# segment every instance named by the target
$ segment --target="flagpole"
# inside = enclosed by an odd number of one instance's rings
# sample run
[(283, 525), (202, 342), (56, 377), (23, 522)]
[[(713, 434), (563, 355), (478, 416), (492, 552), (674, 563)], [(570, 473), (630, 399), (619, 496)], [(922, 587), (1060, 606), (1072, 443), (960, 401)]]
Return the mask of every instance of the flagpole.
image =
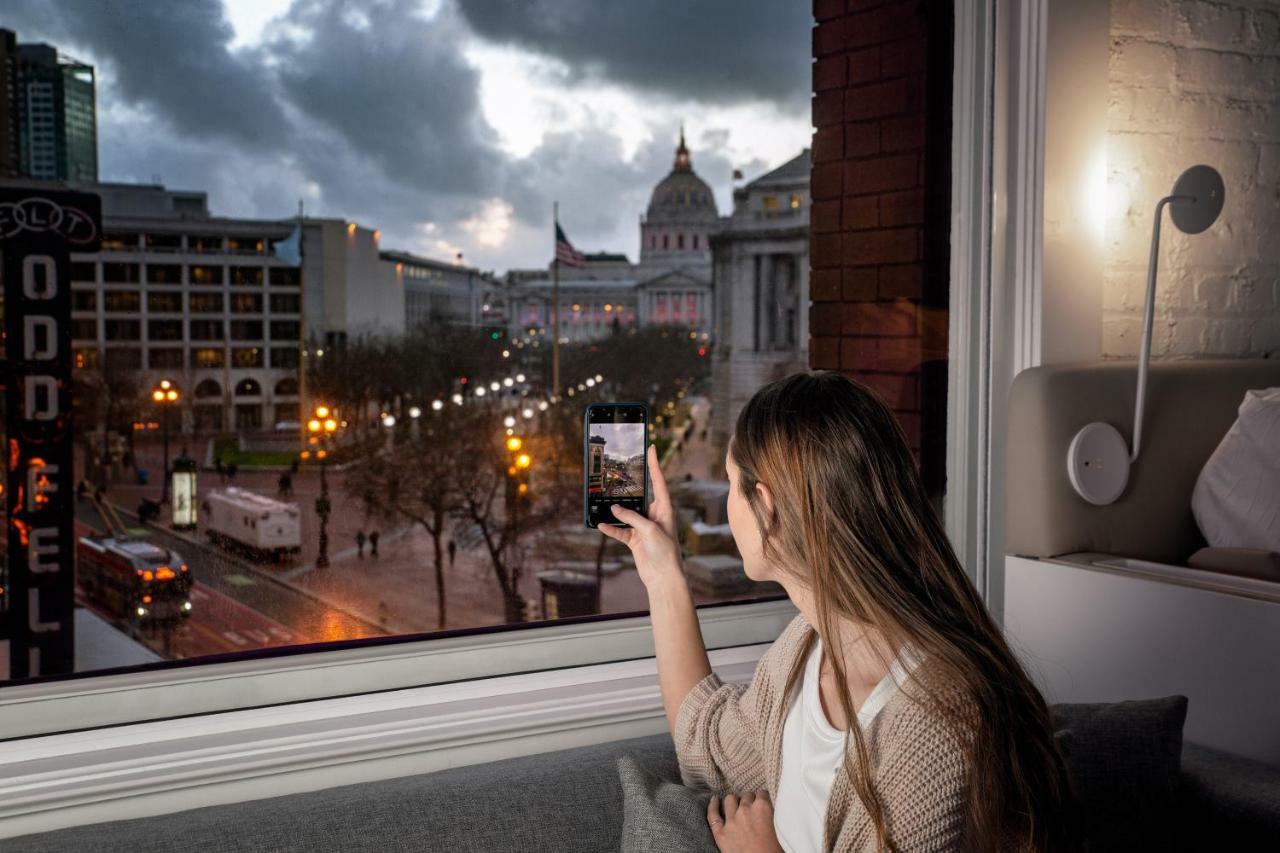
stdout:
[(304, 212), (303, 201), (300, 197), (298, 201), (297, 226), (299, 262), (298, 266), (299, 298), (298, 365), (299, 405), (298, 410), (299, 442), (300, 453), (307, 450), (308, 431), (306, 426), (310, 409), (308, 401), (306, 342), (306, 318), (305, 283), (303, 279), (303, 242)]
[[(552, 330), (553, 334), (552, 351), (552, 396), (558, 396), (560, 392), (559, 333), (559, 318), (560, 314), (559, 293), (560, 264), (558, 246), (554, 246), (552, 308)], [(558, 229), (558, 200), (553, 205), (553, 226)], [(553, 241), (557, 234), (553, 231)]]

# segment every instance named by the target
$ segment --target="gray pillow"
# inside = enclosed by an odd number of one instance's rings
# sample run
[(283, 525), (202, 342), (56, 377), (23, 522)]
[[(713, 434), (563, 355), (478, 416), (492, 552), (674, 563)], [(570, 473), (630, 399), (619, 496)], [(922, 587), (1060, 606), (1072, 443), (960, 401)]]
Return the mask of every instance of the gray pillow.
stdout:
[(1166, 850), (1173, 847), (1173, 821), (1181, 767), (1182, 731), (1188, 705), (1185, 695), (1155, 699), (1112, 703), (1060, 704), (1051, 706), (1059, 741), (1075, 790), (1085, 835), (1089, 839), (1091, 852), (1116, 851)]
[(666, 853), (673, 850), (715, 853), (717, 849), (706, 820), (706, 812), (711, 795), (711, 791), (696, 791), (682, 785), (678, 779), (670, 779), (642, 766), (631, 755), (624, 755), (616, 761), (623, 794), (623, 821), (621, 847), (622, 853)]

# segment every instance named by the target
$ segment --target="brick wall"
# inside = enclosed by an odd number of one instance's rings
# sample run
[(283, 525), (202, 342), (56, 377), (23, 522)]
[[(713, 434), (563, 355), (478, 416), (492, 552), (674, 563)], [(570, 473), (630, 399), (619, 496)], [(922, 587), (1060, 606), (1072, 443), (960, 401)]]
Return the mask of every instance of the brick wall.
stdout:
[(812, 368), (838, 369), (876, 389), (894, 407), (934, 489), (940, 485), (945, 407), (950, 158), (951, 4), (947, 2), (869, 2), (865, 0), (815, 0), (812, 206), (811, 210), (810, 359)]
[(1134, 357), (1139, 345), (1153, 207), (1185, 167), (1202, 162), (1219, 168), (1227, 186), (1227, 204), (1219, 221), (1210, 231), (1192, 237), (1178, 233), (1165, 216), (1152, 354), (1169, 357), (1280, 355), (1280, 39), (1280, 7), (1272, 0), (1113, 0), (1111, 24), (1110, 95), (1107, 144), (1109, 199), (1103, 329), (1103, 352), (1110, 357)]

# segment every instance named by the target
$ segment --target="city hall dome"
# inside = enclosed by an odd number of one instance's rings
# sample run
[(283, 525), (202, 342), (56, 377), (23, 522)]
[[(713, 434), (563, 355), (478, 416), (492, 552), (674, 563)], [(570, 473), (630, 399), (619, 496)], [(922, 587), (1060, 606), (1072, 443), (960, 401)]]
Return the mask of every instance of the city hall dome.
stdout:
[(712, 190), (692, 169), (691, 161), (682, 128), (672, 171), (656, 185), (652, 193), (646, 216), (646, 223), (683, 222), (717, 219), (718, 213)]

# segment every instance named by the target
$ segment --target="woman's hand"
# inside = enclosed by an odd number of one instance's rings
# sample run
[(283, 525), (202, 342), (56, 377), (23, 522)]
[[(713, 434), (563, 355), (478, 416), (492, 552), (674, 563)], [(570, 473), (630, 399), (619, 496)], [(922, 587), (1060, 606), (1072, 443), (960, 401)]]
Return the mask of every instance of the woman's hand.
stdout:
[(597, 527), (604, 534), (624, 543), (630, 548), (640, 577), (646, 588), (653, 589), (655, 585), (676, 581), (684, 582), (679, 546), (677, 540), (675, 515), (665, 480), (659, 465), (655, 446), (651, 444), (648, 449), (648, 466), (653, 488), (653, 499), (648, 508), (648, 517), (615, 504), (610, 507), (615, 518), (630, 525), (629, 529), (602, 522)]
[(719, 797), (713, 796), (708, 805), (707, 819), (718, 849), (724, 853), (783, 853), (773, 827), (773, 809), (767, 791), (761, 790), (738, 797), (729, 793), (724, 797), (722, 818)]

